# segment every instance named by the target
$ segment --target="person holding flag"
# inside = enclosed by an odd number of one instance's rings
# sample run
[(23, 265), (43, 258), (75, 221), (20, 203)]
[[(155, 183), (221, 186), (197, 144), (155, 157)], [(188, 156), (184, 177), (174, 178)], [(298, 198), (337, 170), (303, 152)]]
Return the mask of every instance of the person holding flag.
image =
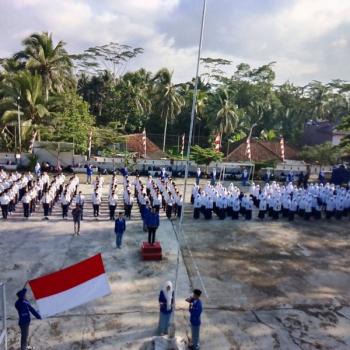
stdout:
[(40, 315), (30, 304), (28, 300), (25, 299), (27, 290), (25, 287), (21, 290), (16, 293), (18, 299), (15, 304), (15, 307), (18, 313), (19, 319), (18, 325), (19, 325), (21, 332), (21, 345), (20, 349), (25, 350), (34, 349), (28, 345), (29, 329), (31, 318), (30, 314), (31, 314), (38, 319), (42, 319)]

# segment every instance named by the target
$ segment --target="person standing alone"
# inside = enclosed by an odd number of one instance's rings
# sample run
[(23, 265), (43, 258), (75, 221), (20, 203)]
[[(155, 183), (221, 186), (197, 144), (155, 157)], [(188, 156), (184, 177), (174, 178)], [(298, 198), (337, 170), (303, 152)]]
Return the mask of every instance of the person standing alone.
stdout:
[(115, 221), (115, 225), (116, 243), (116, 248), (117, 248), (121, 249), (122, 243), (123, 234), (124, 234), (126, 227), (126, 223), (122, 212), (119, 212), (119, 216), (118, 217)]
[(156, 242), (155, 241), (156, 231), (159, 226), (159, 215), (154, 207), (153, 207), (149, 213), (147, 215), (145, 220), (148, 231), (148, 243), (152, 245)]
[(40, 315), (30, 304), (25, 298), (27, 290), (28, 289), (24, 288), (17, 293), (18, 299), (15, 304), (15, 307), (17, 310), (19, 318), (19, 325), (21, 332), (21, 350), (28, 350), (33, 348), (27, 345), (28, 343), (29, 331), (29, 327), (31, 320), (30, 314), (34, 315), (37, 319), (41, 319)]
[(186, 301), (190, 304), (189, 306), (190, 318), (192, 337), (192, 345), (188, 347), (190, 348), (188, 349), (195, 350), (199, 350), (200, 348), (200, 329), (201, 323), (202, 303), (200, 297), (202, 292), (198, 289), (194, 289), (192, 297), (186, 299)]
[(74, 232), (73, 236), (76, 235), (80, 235), (80, 224), (82, 216), (82, 209), (80, 205), (78, 204), (76, 204), (76, 206), (72, 211), (73, 220), (74, 224)]

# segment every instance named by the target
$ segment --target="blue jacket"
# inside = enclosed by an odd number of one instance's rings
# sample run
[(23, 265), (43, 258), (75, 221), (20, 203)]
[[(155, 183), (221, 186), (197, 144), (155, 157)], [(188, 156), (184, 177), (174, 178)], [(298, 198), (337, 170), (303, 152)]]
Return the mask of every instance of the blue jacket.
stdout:
[(116, 235), (118, 233), (124, 233), (124, 232), (126, 228), (126, 223), (124, 218), (123, 217), (120, 221), (118, 217), (115, 221), (115, 231)]
[(159, 303), (163, 303), (160, 307), (160, 312), (164, 313), (165, 314), (169, 314), (171, 313), (173, 309), (174, 297), (174, 293), (173, 291), (172, 295), (171, 309), (167, 311), (167, 300), (163, 292), (164, 291), (160, 291), (159, 298)]
[(201, 324), (202, 303), (199, 299), (198, 300), (194, 300), (190, 305), (190, 310), (189, 308), (190, 315), (190, 319), (191, 325), (196, 326), (200, 326)]
[(86, 173), (89, 177), (90, 176), (93, 174), (93, 168), (88, 166), (86, 169)]
[(15, 304), (15, 309), (16, 307), (19, 317), (19, 325), (25, 325), (30, 324), (31, 318), (30, 313), (38, 319), (42, 319), (41, 318), (40, 314), (36, 311), (24, 297), (19, 297)]
[(145, 223), (147, 227), (151, 227), (154, 228), (154, 227), (158, 228), (159, 224), (159, 214), (157, 213), (148, 212), (146, 216), (145, 217)]

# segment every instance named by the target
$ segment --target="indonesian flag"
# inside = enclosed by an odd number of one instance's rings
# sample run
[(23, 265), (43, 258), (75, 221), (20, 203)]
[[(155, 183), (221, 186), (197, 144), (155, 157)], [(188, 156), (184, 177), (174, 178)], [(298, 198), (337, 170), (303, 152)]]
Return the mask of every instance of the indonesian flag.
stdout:
[(48, 317), (70, 309), (107, 295), (111, 293), (110, 288), (102, 260), (101, 253), (88, 259), (48, 275), (28, 281), (39, 308), (42, 317)]
[(215, 139), (215, 151), (218, 152), (220, 151), (221, 145), (221, 139), (220, 134), (218, 134)]
[(246, 155), (247, 155), (249, 160), (251, 161), (251, 148), (250, 137), (248, 137), (246, 141)]
[(182, 142), (181, 149), (181, 153), (182, 159), (184, 155), (185, 141), (185, 132), (182, 136)]
[(285, 159), (285, 154), (284, 139), (282, 135), (280, 142), (280, 145), (281, 157), (284, 163)]
[(144, 157), (146, 158), (147, 150), (147, 144), (146, 131), (144, 128), (142, 135), (142, 140), (144, 153)]

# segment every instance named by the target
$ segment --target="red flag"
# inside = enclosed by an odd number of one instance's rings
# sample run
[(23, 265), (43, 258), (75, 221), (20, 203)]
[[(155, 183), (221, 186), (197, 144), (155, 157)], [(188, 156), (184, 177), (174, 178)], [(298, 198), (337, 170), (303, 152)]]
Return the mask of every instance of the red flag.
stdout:
[(105, 271), (101, 255), (100, 253), (90, 258), (56, 272), (28, 281), (37, 303), (42, 317), (48, 317), (75, 307), (107, 295), (111, 293), (110, 287), (108, 281)]

